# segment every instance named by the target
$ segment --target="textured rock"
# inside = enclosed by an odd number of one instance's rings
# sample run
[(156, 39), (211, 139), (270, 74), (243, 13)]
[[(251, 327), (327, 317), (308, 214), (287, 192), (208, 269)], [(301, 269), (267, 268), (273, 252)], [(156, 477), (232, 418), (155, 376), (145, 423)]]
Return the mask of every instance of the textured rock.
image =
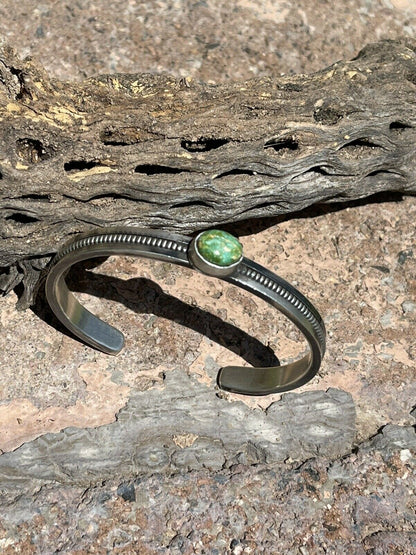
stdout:
[(388, 454), (399, 449), (409, 449), (416, 450), (416, 430), (414, 426), (401, 426), (392, 424), (388, 424), (376, 435), (361, 447), (362, 450), (369, 451), (376, 449), (387, 455)]
[(308, 555), (317, 553), (359, 555), (397, 553), (411, 555), (415, 552), (416, 540), (414, 529), (416, 469), (416, 451), (410, 449), (413, 443), (403, 444), (406, 449), (398, 449), (394, 442), (380, 450), (374, 448), (368, 451), (359, 447), (357, 453), (347, 454), (337, 461), (330, 461), (322, 457), (310, 459), (302, 464), (290, 462), (272, 465), (260, 463), (254, 466), (237, 465), (217, 472), (204, 469), (171, 476), (156, 474), (120, 480), (110, 479), (91, 488), (63, 485), (58, 488), (46, 485), (39, 489), (20, 490), (2, 497), (0, 507), (0, 545), (4, 553), (88, 552), (142, 553), (146, 554), (165, 553), (190, 555), (215, 554), (246, 555), (257, 553), (282, 553)]
[(301, 461), (318, 454), (335, 459), (350, 451), (355, 435), (355, 409), (350, 395), (335, 389), (298, 394), (292, 393), (284, 395), (281, 400), (271, 404), (266, 411), (250, 409), (241, 402), (230, 403), (205, 385), (191, 379), (179, 370), (167, 374), (163, 388), (134, 393), (125, 407), (118, 413), (116, 422), (96, 428), (68, 428), (57, 434), (47, 434), (0, 457), (0, 490), (27, 488), (32, 482), (40, 485), (51, 482), (82, 485), (111, 478), (115, 472), (120, 475), (183, 472), (205, 468), (215, 471), (238, 463), (251, 464), (281, 462), (288, 458)]

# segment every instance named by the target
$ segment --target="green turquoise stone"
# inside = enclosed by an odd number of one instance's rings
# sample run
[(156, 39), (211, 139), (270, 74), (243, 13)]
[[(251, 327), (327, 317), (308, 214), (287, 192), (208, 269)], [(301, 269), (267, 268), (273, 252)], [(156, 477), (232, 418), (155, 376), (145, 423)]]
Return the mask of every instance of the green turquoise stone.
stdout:
[(228, 233), (220, 230), (210, 230), (202, 233), (197, 240), (197, 248), (200, 255), (204, 260), (212, 264), (223, 267), (229, 266), (239, 261), (242, 256), (242, 245), (235, 237)]

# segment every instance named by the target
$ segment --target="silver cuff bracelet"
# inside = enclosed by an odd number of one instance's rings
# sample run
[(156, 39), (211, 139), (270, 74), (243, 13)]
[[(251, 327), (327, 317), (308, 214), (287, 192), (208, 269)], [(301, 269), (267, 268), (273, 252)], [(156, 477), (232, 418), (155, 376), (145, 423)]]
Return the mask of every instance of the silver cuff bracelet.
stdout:
[(228, 366), (221, 369), (218, 376), (218, 385), (223, 390), (249, 395), (265, 395), (292, 390), (308, 382), (316, 375), (325, 351), (325, 328), (321, 316), (311, 303), (296, 289), (280, 277), (242, 255), (242, 246), (236, 238), (224, 231), (212, 230), (203, 232), (194, 238), (157, 230), (147, 230), (132, 228), (106, 230), (80, 236), (63, 246), (52, 262), (46, 280), (46, 298), (53, 312), (67, 329), (91, 346), (109, 354), (116, 354), (124, 347), (124, 337), (121, 332), (98, 318), (81, 305), (67, 287), (65, 276), (74, 264), (92, 258), (115, 255), (126, 255), (150, 258), (195, 269), (204, 274), (221, 279), (246, 290), (261, 298), (287, 316), (305, 336), (310, 349), (307, 355), (287, 365), (262, 368)]

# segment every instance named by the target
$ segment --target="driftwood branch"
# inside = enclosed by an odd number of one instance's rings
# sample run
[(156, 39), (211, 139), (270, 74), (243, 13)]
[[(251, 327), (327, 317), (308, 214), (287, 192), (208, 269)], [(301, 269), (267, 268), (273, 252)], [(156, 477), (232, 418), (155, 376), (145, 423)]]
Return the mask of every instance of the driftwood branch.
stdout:
[(33, 60), (22, 61), (5, 45), (0, 50), (0, 290), (5, 293), (22, 281), (25, 288), (23, 304), (30, 303), (41, 271), (60, 243), (70, 235), (96, 227), (115, 225), (148, 226), (186, 232), (254, 217), (271, 216), (298, 211), (314, 203), (358, 199), (382, 191), (416, 192), (416, 96), (416, 40), (386, 41), (368, 46), (352, 61), (340, 62), (316, 74), (266, 78), (214, 86), (165, 76), (143, 75), (104, 75), (79, 83), (66, 83), (51, 79)]

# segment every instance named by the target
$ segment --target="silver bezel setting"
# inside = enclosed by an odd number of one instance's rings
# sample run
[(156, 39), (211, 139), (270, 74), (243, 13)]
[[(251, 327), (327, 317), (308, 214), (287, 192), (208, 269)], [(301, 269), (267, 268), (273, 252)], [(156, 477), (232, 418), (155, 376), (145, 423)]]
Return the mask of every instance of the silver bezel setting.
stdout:
[(206, 231), (203, 231), (193, 238), (188, 249), (188, 258), (193, 267), (204, 274), (215, 277), (222, 277), (232, 275), (241, 263), (243, 259), (243, 255), (241, 255), (240, 259), (234, 263), (228, 266), (220, 266), (212, 263), (206, 260), (199, 251), (197, 244), (199, 237)]

